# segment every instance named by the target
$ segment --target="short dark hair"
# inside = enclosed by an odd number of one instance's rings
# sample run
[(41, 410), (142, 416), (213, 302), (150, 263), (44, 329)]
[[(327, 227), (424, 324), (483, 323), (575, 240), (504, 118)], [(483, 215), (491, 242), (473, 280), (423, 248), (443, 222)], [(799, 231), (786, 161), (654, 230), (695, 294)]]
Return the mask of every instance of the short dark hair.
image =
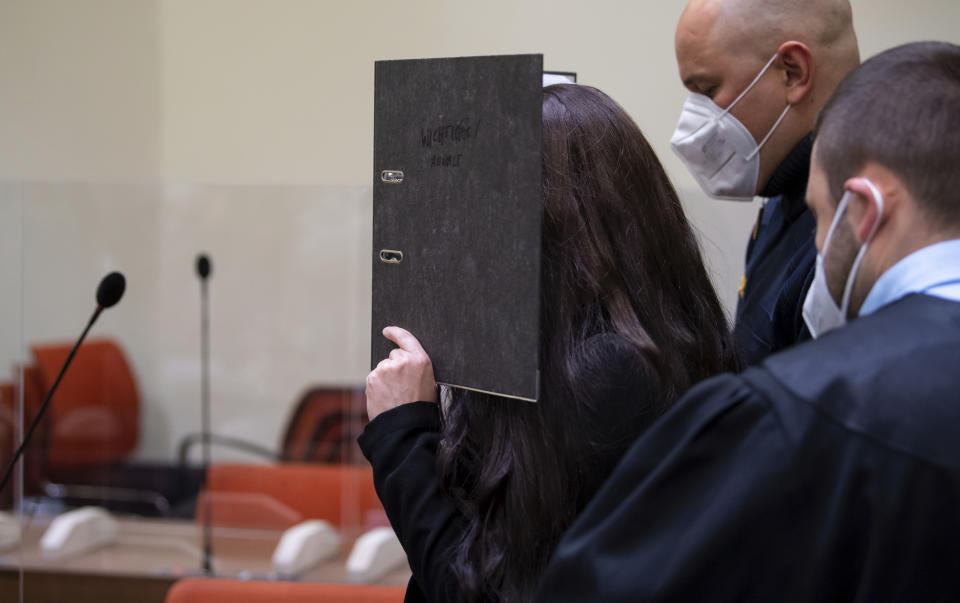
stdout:
[(899, 46), (881, 53), (866, 61), (843, 80), (818, 117), (814, 130), (819, 164), (824, 168), (834, 203), (841, 199), (844, 182), (870, 161), (879, 163), (897, 175), (931, 221), (952, 227), (960, 225), (960, 170), (957, 163), (960, 158), (960, 46), (942, 42), (918, 42)]

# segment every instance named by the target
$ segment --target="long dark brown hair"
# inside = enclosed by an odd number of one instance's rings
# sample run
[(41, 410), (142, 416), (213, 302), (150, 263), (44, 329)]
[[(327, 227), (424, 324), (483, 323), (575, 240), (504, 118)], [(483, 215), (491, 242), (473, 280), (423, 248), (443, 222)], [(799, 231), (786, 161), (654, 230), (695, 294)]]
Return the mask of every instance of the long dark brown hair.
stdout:
[(460, 583), (462, 601), (522, 601), (531, 598), (540, 575), (564, 530), (598, 487), (597, 461), (607, 443), (584, 427), (584, 420), (604, 414), (604, 399), (595, 399), (585, 342), (600, 334), (616, 334), (625, 354), (637, 359), (622, 366), (641, 373), (650, 395), (637, 396), (645, 421), (632, 436), (664, 411), (694, 383), (719, 372), (738, 368), (726, 319), (700, 256), (699, 246), (674, 189), (642, 132), (618, 104), (597, 89), (564, 83), (543, 89), (543, 189), (541, 341), (541, 398), (535, 405), (462, 390), (448, 390), (437, 464), (447, 490), (466, 518), (466, 532), (451, 554), (452, 571)]

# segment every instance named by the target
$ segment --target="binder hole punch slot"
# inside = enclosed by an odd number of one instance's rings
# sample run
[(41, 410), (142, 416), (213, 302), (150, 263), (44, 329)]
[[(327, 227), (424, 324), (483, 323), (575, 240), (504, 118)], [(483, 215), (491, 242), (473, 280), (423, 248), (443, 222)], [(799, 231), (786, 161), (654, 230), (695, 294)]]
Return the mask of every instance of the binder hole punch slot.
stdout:
[(402, 262), (403, 258), (403, 254), (401, 251), (393, 250), (381, 250), (379, 253), (380, 260), (385, 263), (398, 264)]
[(383, 183), (397, 184), (402, 183), (404, 179), (404, 172), (400, 170), (383, 170), (381, 173), (381, 179)]

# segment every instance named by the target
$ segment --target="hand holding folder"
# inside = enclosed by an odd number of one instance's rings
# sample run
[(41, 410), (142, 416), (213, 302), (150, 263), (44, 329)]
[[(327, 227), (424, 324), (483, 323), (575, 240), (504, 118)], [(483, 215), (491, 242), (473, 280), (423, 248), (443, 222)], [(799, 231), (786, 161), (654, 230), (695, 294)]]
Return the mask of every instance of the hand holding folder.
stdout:
[(383, 330), (383, 336), (397, 345), (387, 358), (381, 361), (366, 379), (366, 394), (368, 417), (372, 420), (381, 413), (403, 404), (416, 401), (438, 402), (437, 385), (435, 380), (431, 361), (415, 336), (400, 327), (388, 327)]

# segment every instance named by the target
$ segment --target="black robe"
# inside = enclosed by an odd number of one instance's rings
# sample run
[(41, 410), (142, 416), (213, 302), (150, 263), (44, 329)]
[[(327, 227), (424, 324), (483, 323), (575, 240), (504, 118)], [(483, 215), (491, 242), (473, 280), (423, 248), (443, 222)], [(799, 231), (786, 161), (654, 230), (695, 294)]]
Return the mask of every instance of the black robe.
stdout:
[(922, 295), (910, 295), (819, 339), (770, 358), (741, 376), (723, 375), (699, 384), (636, 442), (563, 539), (542, 579), (540, 601), (923, 601), (960, 599), (960, 303)]

